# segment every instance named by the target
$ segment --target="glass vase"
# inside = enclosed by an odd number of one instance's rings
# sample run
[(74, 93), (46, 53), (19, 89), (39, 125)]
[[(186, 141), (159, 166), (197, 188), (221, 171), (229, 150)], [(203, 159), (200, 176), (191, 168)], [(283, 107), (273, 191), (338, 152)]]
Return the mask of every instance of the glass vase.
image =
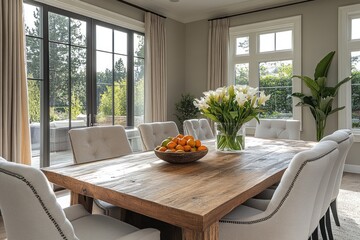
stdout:
[(233, 124), (229, 123), (216, 123), (215, 128), (216, 126), (216, 150), (221, 152), (232, 153), (236, 153), (240, 152), (245, 149), (245, 127), (242, 125)]

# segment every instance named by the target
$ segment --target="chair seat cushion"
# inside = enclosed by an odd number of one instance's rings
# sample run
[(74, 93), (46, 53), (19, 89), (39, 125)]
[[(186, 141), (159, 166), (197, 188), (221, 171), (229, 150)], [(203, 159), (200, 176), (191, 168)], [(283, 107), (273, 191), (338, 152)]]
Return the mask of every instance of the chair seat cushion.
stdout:
[(234, 209), (228, 214), (224, 216), (221, 220), (222, 221), (238, 221), (245, 220), (258, 214), (263, 213), (263, 211), (243, 205), (240, 205)]
[(99, 239), (113, 240), (118, 239), (131, 233), (138, 231), (139, 229), (126, 223), (117, 220), (108, 216), (102, 215), (92, 214), (94, 215), (88, 215), (77, 219), (71, 222), (74, 228), (75, 233), (77, 237), (81, 240), (101, 240)]
[(270, 199), (259, 199), (253, 198), (248, 200), (243, 204), (246, 206), (257, 209), (263, 211), (265, 211), (267, 208), (270, 202)]
[(75, 220), (86, 216), (91, 214), (80, 204), (77, 204), (63, 209), (65, 213), (67, 219), (71, 222)]

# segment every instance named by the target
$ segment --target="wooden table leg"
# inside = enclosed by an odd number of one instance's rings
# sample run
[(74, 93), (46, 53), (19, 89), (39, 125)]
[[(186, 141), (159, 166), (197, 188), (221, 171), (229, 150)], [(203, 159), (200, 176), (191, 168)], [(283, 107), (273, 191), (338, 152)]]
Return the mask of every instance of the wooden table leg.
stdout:
[(71, 191), (71, 196), (70, 205), (81, 204), (83, 205), (88, 212), (92, 213), (93, 199), (94, 198), (89, 197), (79, 194), (72, 192)]
[(183, 240), (218, 240), (219, 238), (219, 222), (216, 222), (203, 231), (197, 231), (189, 229), (182, 229), (183, 236)]

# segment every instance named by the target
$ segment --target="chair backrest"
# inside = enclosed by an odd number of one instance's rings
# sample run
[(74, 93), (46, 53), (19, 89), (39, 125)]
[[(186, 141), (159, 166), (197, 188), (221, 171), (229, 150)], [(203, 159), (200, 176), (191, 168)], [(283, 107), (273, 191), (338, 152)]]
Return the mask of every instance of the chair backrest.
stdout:
[(288, 139), (299, 140), (300, 138), (300, 121), (296, 120), (278, 119), (260, 119), (260, 123), (261, 124), (257, 123), (254, 136), (256, 137), (263, 138), (269, 138)]
[(171, 121), (166, 121), (168, 122), (161, 122), (147, 123), (139, 124), (138, 127), (141, 137), (143, 145), (145, 150), (153, 150), (156, 146), (160, 145), (163, 140), (168, 137), (174, 137), (178, 135), (179, 131), (177, 126), (175, 122)]
[(192, 135), (195, 139), (204, 140), (209, 139), (213, 139), (214, 137), (214, 135), (212, 131), (209, 123), (207, 119), (203, 118), (201, 119), (193, 119), (185, 120), (183, 124), (184, 128), (184, 134), (187, 135)]
[[(282, 235), (273, 239), (296, 239), (307, 239), (309, 235), (310, 222), (312, 218), (316, 200), (321, 183), (329, 170), (329, 164), (335, 161), (338, 156), (338, 145), (332, 141), (325, 141), (315, 145), (312, 149), (298, 153), (294, 157), (291, 161), (281, 180), (279, 185), (275, 191), (266, 211), (261, 214), (265, 217), (260, 218), (264, 221), (271, 219), (276, 225), (286, 226), (283, 232), (277, 233)], [(274, 228), (273, 224), (269, 224), (268, 228)], [(275, 233), (274, 229), (268, 230)]]
[[(309, 233), (308, 231), (309, 237), (317, 227), (321, 218), (325, 215), (326, 211), (326, 209), (324, 212), (324, 206), (326, 201), (327, 195), (330, 193), (329, 188), (331, 188), (332, 189), (330, 181), (331, 181), (332, 175), (336, 166), (338, 161), (339, 153), (338, 153), (337, 157), (334, 160), (330, 161), (326, 167), (326, 171), (320, 183), (320, 186), (315, 200), (313, 213), (312, 214), (312, 218), (310, 222)], [(339, 152), (338, 145), (336, 142), (337, 146), (337, 151)], [(325, 142), (333, 142), (335, 141), (328, 141), (322, 141)]]
[(58, 240), (63, 239), (73, 240), (78, 239), (75, 234), (72, 226), (58, 203), (49, 183), (43, 173), (39, 170), (26, 165), (19, 164), (8, 162), (4, 159), (0, 157), (0, 207), (4, 221), (6, 234), (8, 239), (17, 240), (27, 239), (46, 240), (51, 239)]
[(353, 143), (354, 139), (352, 132), (348, 129), (343, 129), (335, 131), (333, 134), (324, 137), (321, 141), (325, 141), (330, 140), (337, 142), (339, 145), (339, 156), (337, 161), (335, 164), (334, 169), (331, 174), (331, 177), (329, 183), (329, 192), (327, 193), (325, 207), (324, 205), (325, 210), (328, 208), (331, 201), (335, 200), (339, 193), (345, 162), (347, 155)]
[(102, 126), (73, 129), (69, 130), (69, 135), (75, 162), (78, 163), (83, 163), (117, 157), (133, 153), (127, 137), (124, 127), (118, 125), (116, 126)]

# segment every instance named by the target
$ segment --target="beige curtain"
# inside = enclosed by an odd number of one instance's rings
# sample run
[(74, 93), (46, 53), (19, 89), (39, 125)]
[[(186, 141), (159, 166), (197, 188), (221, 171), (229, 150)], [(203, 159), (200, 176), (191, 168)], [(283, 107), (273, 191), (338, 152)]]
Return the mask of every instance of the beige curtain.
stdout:
[(166, 52), (165, 19), (154, 14), (147, 12), (145, 15), (145, 47), (146, 51), (145, 56), (145, 122), (163, 121), (167, 121), (167, 84), (165, 50)]
[(22, 0), (1, 0), (0, 9), (0, 79), (0, 104), (1, 108), (0, 113), (0, 156), (10, 161), (27, 164), (30, 164), (31, 159), (30, 140), (30, 136), (28, 120), (27, 86), (26, 77), (25, 52), (24, 29), (23, 25), (22, 10), (23, 5)]
[(229, 31), (229, 19), (221, 19), (209, 21), (209, 27), (208, 50), (208, 77), (207, 86), (208, 90), (213, 90), (219, 87), (224, 86), (228, 84), (228, 65)]

